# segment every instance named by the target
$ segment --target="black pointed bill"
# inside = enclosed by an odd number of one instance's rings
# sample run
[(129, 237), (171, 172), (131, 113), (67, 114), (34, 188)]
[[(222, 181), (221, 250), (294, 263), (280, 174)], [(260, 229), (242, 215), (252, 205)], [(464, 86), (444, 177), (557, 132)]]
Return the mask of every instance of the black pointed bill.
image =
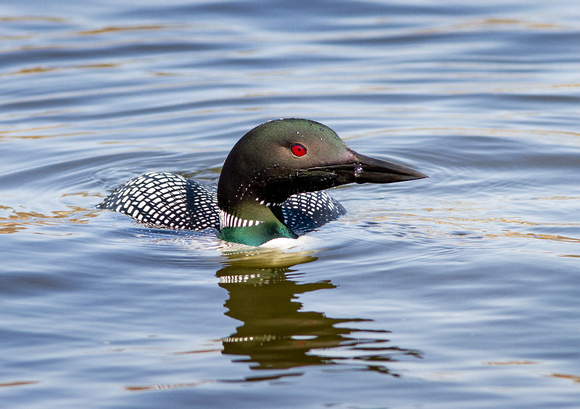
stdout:
[(385, 161), (361, 155), (353, 151), (353, 156), (345, 163), (332, 164), (324, 166), (308, 169), (311, 171), (321, 171), (330, 172), (336, 175), (336, 180), (339, 184), (358, 183), (391, 183), (418, 179), (427, 178), (428, 176), (422, 173), (400, 165)]

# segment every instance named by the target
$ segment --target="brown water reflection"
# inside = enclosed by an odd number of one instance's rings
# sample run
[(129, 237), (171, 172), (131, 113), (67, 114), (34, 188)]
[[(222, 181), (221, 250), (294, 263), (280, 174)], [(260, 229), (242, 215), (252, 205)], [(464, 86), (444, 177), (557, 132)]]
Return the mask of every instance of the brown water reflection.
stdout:
[(18, 211), (11, 207), (0, 205), (0, 234), (12, 234), (29, 228), (33, 226), (56, 224), (64, 221), (72, 223), (86, 224), (92, 218), (98, 214), (98, 210), (91, 210), (77, 206), (68, 206), (69, 210), (54, 211), (49, 214), (43, 214), (33, 211)]
[(369, 370), (399, 376), (388, 367), (389, 363), (408, 355), (421, 358), (421, 351), (394, 346), (387, 337), (388, 330), (365, 329), (360, 323), (373, 321), (365, 318), (332, 318), (320, 311), (307, 311), (299, 300), (300, 294), (321, 290), (332, 290), (337, 287), (329, 280), (313, 282), (304, 282), (304, 276), (294, 269), (295, 265), (313, 262), (318, 259), (309, 252), (285, 253), (277, 252), (257, 252), (253, 254), (230, 254), (223, 268), (216, 273), (220, 280), (220, 286), (228, 291), (229, 297), (224, 304), (228, 310), (226, 315), (242, 322), (233, 333), (223, 339), (223, 354), (231, 355), (233, 362), (247, 363), (251, 369), (259, 370), (270, 369), (285, 369), (315, 365), (329, 365), (346, 364), (357, 370)]

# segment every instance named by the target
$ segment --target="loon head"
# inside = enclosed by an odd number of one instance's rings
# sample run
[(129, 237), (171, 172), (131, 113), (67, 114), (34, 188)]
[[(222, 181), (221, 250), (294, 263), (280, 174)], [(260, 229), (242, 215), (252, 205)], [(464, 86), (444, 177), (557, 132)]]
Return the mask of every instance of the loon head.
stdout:
[(292, 194), (316, 191), (351, 183), (390, 183), (425, 178), (424, 174), (396, 164), (361, 155), (349, 148), (333, 130), (322, 124), (311, 120), (290, 118), (266, 122), (249, 131), (236, 143), (224, 163), (218, 185), (218, 206), (220, 210), (220, 236), (226, 240), (248, 244), (258, 245), (277, 237), (297, 237), (283, 223), (279, 210), (282, 203)]

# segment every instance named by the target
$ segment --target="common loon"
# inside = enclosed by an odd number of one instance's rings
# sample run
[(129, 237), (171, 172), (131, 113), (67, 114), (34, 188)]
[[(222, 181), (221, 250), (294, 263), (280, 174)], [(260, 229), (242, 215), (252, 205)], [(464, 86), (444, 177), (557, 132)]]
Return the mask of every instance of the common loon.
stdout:
[(347, 147), (334, 131), (320, 123), (304, 119), (289, 118), (266, 122), (249, 131), (235, 144), (224, 163), (216, 190), (172, 173), (147, 173), (128, 182), (118, 188), (97, 207), (129, 215), (141, 223), (161, 228), (201, 230), (214, 227), (222, 240), (254, 246), (258, 246), (275, 238), (295, 238), (343, 215), (346, 211), (342, 205), (322, 190), (350, 183), (388, 183), (425, 178), (424, 174), (399, 165), (361, 155)]

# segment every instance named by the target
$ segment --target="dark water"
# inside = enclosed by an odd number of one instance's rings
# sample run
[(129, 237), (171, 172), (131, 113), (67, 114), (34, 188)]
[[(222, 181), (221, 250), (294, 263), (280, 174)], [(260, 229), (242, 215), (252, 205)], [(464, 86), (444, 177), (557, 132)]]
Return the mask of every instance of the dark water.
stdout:
[[(34, 1), (3, 2), (0, 24), (0, 395), (3, 408), (253, 408), (573, 408), (580, 402), (580, 53), (580, 9), (575, 1), (465, 1), (461, 2), (301, 1), (40, 2)], [(228, 151), (243, 133), (270, 118), (302, 116), (328, 124), (362, 154), (394, 159), (430, 175), (430, 179), (388, 186), (346, 186), (332, 192), (350, 212), (311, 234), (294, 249), (233, 252), (211, 234), (149, 230), (120, 215), (94, 208), (118, 184), (147, 171), (171, 171), (213, 182)]]

